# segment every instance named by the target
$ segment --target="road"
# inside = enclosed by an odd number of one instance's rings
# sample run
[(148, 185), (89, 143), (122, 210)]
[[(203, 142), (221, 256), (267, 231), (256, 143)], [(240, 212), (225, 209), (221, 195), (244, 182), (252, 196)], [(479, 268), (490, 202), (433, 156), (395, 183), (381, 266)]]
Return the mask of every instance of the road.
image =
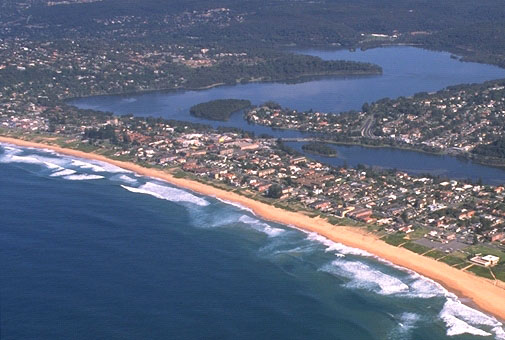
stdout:
[(364, 120), (361, 132), (362, 137), (372, 138), (376, 138), (375, 137), (373, 133), (374, 117), (375, 116), (371, 115)]

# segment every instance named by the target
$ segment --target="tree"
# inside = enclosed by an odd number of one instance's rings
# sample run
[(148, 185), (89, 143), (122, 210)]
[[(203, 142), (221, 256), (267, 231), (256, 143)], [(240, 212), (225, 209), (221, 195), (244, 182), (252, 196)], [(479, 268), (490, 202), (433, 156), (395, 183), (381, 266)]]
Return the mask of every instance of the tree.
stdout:
[(267, 192), (267, 197), (278, 199), (279, 198), (282, 196), (282, 187), (278, 184), (272, 184), (269, 188)]

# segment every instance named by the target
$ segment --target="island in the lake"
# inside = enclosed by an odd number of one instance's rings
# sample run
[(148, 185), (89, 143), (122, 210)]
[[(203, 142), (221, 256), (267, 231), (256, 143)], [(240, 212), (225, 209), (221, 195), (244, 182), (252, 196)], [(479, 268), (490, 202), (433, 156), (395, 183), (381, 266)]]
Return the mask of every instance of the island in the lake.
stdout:
[[(151, 91), (206, 88), (218, 85), (265, 81), (300, 81), (311, 77), (381, 75), (382, 67), (370, 63), (324, 59), (294, 53), (288, 49), (307, 47), (355, 48), (396, 44), (410, 44), (459, 53), (466, 58), (505, 66), (503, 15), (505, 8), (500, 1), (482, 2), (479, 12), (471, 2), (451, 1), (441, 5), (435, 0), (392, 7), (377, 1), (359, 6), (330, 2), (314, 3), (262, 0), (221, 4), (210, 10), (208, 2), (193, 1), (193, 5), (162, 6), (160, 1), (147, 0), (124, 6), (122, 1), (79, 1), (5, 1), (0, 16), (0, 141), (35, 147), (50, 147), (61, 152), (108, 161), (139, 173), (165, 179), (176, 185), (243, 204), (268, 219), (309, 230), (350, 245), (361, 248), (434, 279), (471, 298), (483, 309), (505, 319), (505, 289), (505, 186), (409, 174), (399, 171), (327, 166), (300, 155), (271, 138), (257, 138), (236, 129), (213, 129), (206, 125), (85, 110), (68, 105), (66, 100), (78, 97)], [(361, 111), (338, 115), (316, 112), (296, 112), (271, 104), (248, 111), (248, 122), (279, 128), (297, 130), (328, 137), (326, 141), (411, 148), (431, 152), (451, 152), (494, 165), (505, 165), (505, 82), (499, 81), (478, 85), (464, 86), (408, 98), (384, 99), (363, 107)], [(206, 119), (227, 120), (232, 113), (252, 105), (248, 101), (231, 99), (198, 104), (191, 109), (193, 114)], [(331, 153), (316, 140), (305, 149), (320, 154)]]
[(197, 117), (213, 120), (222, 121), (226, 121), (230, 118), (231, 114), (247, 108), (252, 105), (249, 100), (231, 99), (218, 99), (195, 105), (190, 108), (190, 113)]
[(322, 142), (314, 141), (303, 145), (302, 148), (305, 151), (309, 153), (328, 157), (333, 157), (337, 156), (337, 152), (335, 149), (328, 145)]

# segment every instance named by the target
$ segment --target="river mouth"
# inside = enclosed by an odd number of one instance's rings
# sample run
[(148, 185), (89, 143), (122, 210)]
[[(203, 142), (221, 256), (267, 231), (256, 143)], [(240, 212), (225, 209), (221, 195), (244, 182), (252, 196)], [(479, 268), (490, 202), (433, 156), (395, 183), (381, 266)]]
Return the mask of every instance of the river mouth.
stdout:
[[(237, 128), (252, 132), (257, 136), (265, 134), (278, 138), (294, 138), (308, 135), (298, 131), (278, 130), (263, 126), (249, 124), (240, 112), (233, 114), (227, 122), (211, 121), (191, 116), (188, 109), (195, 104), (218, 99), (247, 99), (256, 105), (269, 101), (275, 101), (283, 106), (302, 111), (313, 109), (319, 111), (337, 113), (350, 110), (359, 110), (365, 102), (371, 102), (385, 97), (394, 98), (412, 95), (419, 92), (432, 92), (440, 90), (448, 86), (466, 83), (479, 83), (494, 79), (505, 78), (505, 70), (495, 66), (469, 62), (462, 62), (451, 57), (450, 53), (430, 51), (414, 47), (399, 46), (379, 48), (353, 52), (342, 50), (331, 51), (307, 50), (297, 52), (321, 57), (326, 60), (348, 60), (374, 63), (382, 67), (384, 72), (381, 76), (363, 77), (324, 77), (295, 83), (277, 82), (254, 83), (219, 86), (203, 90), (183, 90), (145, 93), (128, 95), (100, 96), (70, 100), (70, 104), (82, 109), (90, 109), (112, 112), (116, 114), (132, 114), (136, 116), (152, 116), (206, 124), (216, 127), (222, 126)], [(505, 171), (464, 161), (451, 156), (439, 157), (413, 152), (417, 160), (422, 163), (423, 167), (412, 170), (410, 157), (405, 157), (402, 150), (391, 156), (388, 149), (373, 149), (371, 158), (367, 148), (356, 147), (353, 151), (354, 159), (349, 164), (360, 164), (405, 170), (412, 173), (427, 173), (454, 178), (482, 179), (486, 183), (505, 183)], [(377, 163), (374, 159), (394, 159), (394, 161)]]

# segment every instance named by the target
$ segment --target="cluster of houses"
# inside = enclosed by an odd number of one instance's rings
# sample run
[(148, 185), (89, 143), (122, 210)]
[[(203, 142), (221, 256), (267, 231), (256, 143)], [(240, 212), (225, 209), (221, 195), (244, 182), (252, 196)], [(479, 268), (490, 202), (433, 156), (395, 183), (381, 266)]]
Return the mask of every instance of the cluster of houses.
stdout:
[(505, 86), (494, 85), (482, 91), (476, 91), (471, 88), (465, 89), (449, 94), (442, 92), (442, 95), (434, 95), (424, 98), (412, 98), (404, 99), (410, 106), (414, 106), (417, 112), (413, 114), (410, 110), (401, 108), (401, 103), (389, 103), (379, 110), (384, 113), (375, 122), (375, 129), (377, 138), (388, 138), (397, 140), (404, 143), (415, 145), (424, 145), (440, 151), (468, 152), (474, 149), (477, 145), (489, 143), (505, 136), (505, 131), (502, 123), (505, 116)]
[(300, 155), (286, 153), (272, 139), (252, 139), (237, 133), (219, 133), (215, 130), (179, 132), (167, 123), (157, 123), (150, 125), (145, 121), (134, 126), (129, 122), (120, 120), (116, 127), (118, 135), (128, 135), (129, 146), (116, 152), (116, 156), (130, 155), (137, 161), (165, 167), (178, 167), (197, 176), (225, 183), (230, 186), (269, 196), (272, 186), (279, 188), (277, 199), (286, 203), (300, 204), (307, 208), (340, 218), (349, 218), (368, 224), (378, 224), (388, 231), (409, 233), (420, 228), (426, 229), (426, 238), (446, 243), (455, 240), (468, 244), (483, 242), (505, 242), (505, 190), (503, 186), (491, 186), (427, 177), (419, 177), (396, 171), (376, 171), (372, 169), (333, 168)]
[[(431, 95), (419, 97), (400, 98), (396, 100), (382, 101), (372, 104), (362, 111), (339, 114), (316, 112), (301, 112), (264, 106), (251, 109), (246, 115), (246, 119), (252, 123), (279, 128), (319, 133), (333, 138), (350, 140), (365, 137), (390, 144), (407, 145), (429, 150), (459, 154), (470, 152), (478, 145), (487, 144), (505, 137), (505, 127), (502, 123), (505, 118), (505, 85), (495, 84), (478, 91), (470, 87), (448, 93), (444, 91)], [(372, 121), (367, 131), (367, 124)]]

